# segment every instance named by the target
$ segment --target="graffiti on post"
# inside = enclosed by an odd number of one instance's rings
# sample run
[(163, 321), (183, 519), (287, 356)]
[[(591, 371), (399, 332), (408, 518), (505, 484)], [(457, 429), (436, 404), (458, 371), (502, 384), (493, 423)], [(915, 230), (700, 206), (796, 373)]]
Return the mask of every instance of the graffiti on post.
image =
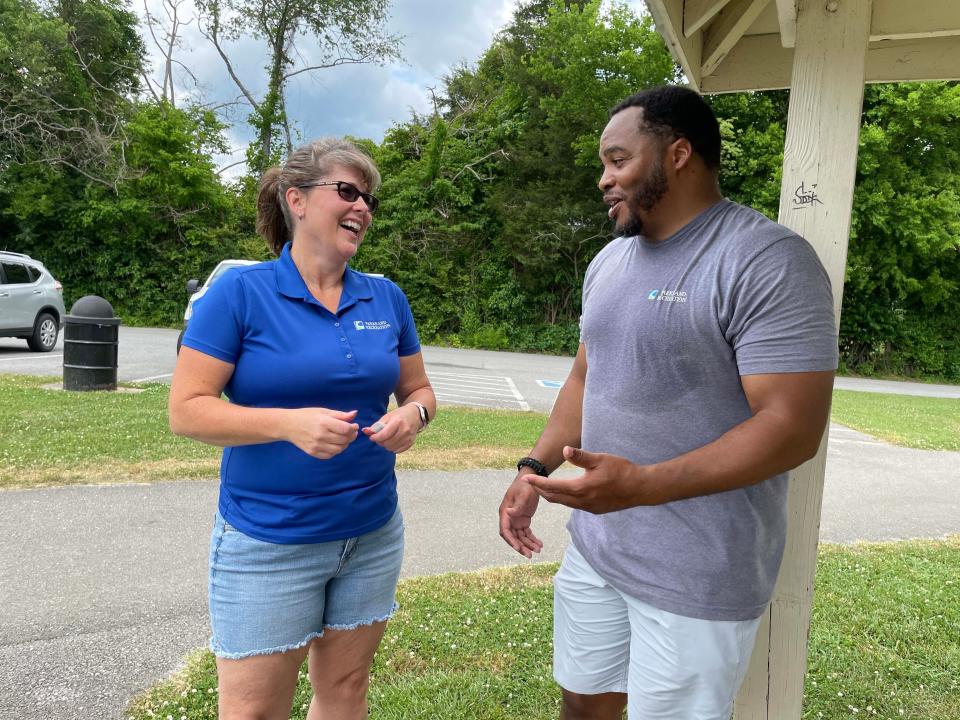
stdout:
[(803, 181), (795, 190), (793, 201), (793, 209), (804, 209), (812, 207), (816, 204), (823, 204), (816, 192), (817, 184), (812, 184), (808, 189)]

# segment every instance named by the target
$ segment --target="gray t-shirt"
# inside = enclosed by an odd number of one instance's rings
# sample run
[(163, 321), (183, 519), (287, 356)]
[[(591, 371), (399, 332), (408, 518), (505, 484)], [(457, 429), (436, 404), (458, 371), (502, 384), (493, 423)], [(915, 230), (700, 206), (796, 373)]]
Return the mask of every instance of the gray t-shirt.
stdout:
[[(665, 241), (653, 243), (636, 236), (613, 240), (592, 261), (585, 275), (581, 335), (588, 356), (583, 406), (582, 449), (615, 454), (640, 465), (661, 462), (706, 445), (752, 415), (740, 381), (740, 375), (835, 370), (838, 354), (830, 280), (811, 246), (798, 235), (748, 208), (723, 199)], [(568, 525), (574, 544), (599, 574), (619, 590), (672, 613), (711, 620), (742, 620), (760, 616), (771, 598), (785, 543), (787, 476), (782, 474), (743, 489), (600, 515), (575, 510)]]

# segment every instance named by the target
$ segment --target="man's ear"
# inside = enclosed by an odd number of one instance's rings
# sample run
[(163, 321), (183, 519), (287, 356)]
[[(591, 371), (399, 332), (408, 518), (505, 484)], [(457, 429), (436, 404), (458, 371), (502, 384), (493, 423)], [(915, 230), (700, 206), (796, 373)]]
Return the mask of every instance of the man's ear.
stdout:
[(681, 137), (669, 144), (667, 150), (666, 162), (677, 172), (687, 167), (691, 160), (694, 152), (690, 141), (686, 138)]

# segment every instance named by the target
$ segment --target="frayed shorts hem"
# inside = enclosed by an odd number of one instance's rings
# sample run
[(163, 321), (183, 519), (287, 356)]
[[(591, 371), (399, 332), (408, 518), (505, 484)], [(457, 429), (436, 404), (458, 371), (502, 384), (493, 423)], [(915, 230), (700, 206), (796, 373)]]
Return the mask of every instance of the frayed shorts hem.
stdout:
[(209, 649), (216, 657), (221, 659), (238, 660), (253, 657), (284, 653), (303, 648), (314, 640), (322, 637), (327, 629), (342, 631), (348, 631), (382, 622), (388, 622), (400, 607), (396, 601), (388, 614), (350, 624), (325, 624), (323, 630), (311, 633), (301, 642), (294, 644), (242, 652), (226, 652), (216, 647), (213, 639), (210, 640)]

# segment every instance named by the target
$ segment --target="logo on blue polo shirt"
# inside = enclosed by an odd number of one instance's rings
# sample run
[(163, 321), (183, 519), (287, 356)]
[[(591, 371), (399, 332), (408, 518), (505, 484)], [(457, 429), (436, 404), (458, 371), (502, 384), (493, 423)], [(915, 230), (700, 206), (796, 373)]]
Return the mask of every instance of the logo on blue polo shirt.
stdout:
[(379, 321), (372, 321), (354, 320), (354, 326), (356, 330), (385, 330), (390, 328), (391, 326), (389, 322), (385, 320)]
[(363, 330), (365, 329), (363, 320), (357, 320), (355, 321), (354, 322), (354, 326), (356, 330)]
[(658, 297), (659, 289), (655, 289), (650, 291), (648, 295), (648, 300), (654, 300)]

